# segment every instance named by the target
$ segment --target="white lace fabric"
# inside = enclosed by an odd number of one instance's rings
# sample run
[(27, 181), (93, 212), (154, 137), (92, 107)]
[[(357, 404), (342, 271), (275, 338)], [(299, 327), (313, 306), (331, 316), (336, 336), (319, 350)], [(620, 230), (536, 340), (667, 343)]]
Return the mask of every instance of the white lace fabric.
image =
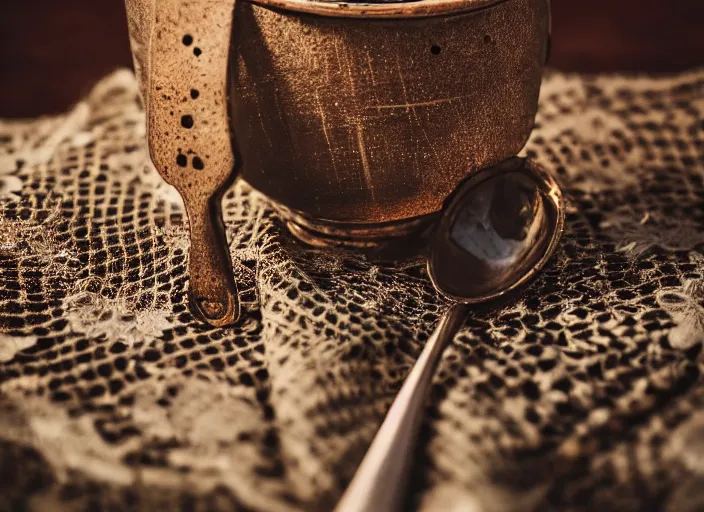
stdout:
[[(293, 240), (262, 196), (238, 182), (227, 194), (223, 206), (235, 271), (246, 310), (243, 322), (232, 328), (214, 329), (197, 322), (187, 309), (187, 227), (181, 200), (148, 163), (143, 115), (133, 74), (123, 70), (106, 78), (66, 115), (0, 124), (0, 510), (43, 510), (218, 510), (304, 511), (330, 510), (354, 472), (394, 396), (445, 306), (435, 295), (421, 260), (378, 262), (353, 253), (315, 251)], [(520, 298), (497, 309), (476, 311), (442, 360), (417, 452), (408, 506), (424, 511), (627, 510), (695, 511), (704, 508), (704, 384), (701, 376), (704, 329), (704, 71), (669, 77), (580, 76), (552, 73), (545, 77), (536, 129), (524, 151), (555, 172), (570, 199), (566, 236), (553, 262)]]

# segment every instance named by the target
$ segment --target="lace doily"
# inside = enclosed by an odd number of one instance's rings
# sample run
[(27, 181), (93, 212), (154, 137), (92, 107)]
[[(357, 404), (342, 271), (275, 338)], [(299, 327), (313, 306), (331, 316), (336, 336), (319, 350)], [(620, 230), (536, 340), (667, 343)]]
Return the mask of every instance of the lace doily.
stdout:
[[(105, 79), (72, 111), (59, 117), (0, 122), (0, 510), (218, 510), (303, 511), (330, 510), (351, 478), (386, 411), (445, 306), (435, 295), (421, 260), (384, 263), (353, 254), (315, 251), (294, 241), (261, 196), (239, 183), (225, 196), (224, 209), (233, 263), (246, 309), (245, 320), (232, 329), (213, 329), (195, 321), (187, 308), (187, 226), (180, 198), (147, 163), (144, 122), (133, 74), (123, 70)], [(437, 376), (416, 457), (410, 502), (422, 511), (631, 510), (695, 511), (704, 507), (704, 383), (701, 376), (704, 333), (704, 93), (704, 71), (669, 78), (546, 76), (537, 126), (525, 152), (555, 171), (571, 200), (564, 240), (553, 262), (520, 299), (499, 309), (477, 311), (446, 353)]]

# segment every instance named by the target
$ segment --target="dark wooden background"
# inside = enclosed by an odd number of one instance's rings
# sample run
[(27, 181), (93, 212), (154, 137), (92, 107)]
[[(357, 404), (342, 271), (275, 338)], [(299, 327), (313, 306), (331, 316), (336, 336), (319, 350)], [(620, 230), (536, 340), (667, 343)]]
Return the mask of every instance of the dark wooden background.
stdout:
[[(64, 110), (84, 94), (101, 76), (117, 67), (131, 65), (123, 0), (3, 0), (0, 14), (0, 117), (34, 116)], [(671, 72), (704, 65), (704, 0), (553, 0), (553, 66), (563, 70), (591, 72), (624, 70), (629, 71)]]

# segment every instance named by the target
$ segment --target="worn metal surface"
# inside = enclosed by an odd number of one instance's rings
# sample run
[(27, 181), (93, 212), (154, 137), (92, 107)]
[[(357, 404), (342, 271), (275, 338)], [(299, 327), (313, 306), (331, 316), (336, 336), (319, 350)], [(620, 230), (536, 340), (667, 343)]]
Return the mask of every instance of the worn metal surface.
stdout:
[[(547, 0), (472, 1), (451, 3), (425, 0), (392, 7), (405, 10), (403, 19), (377, 19), (370, 13), (376, 8), (385, 15), (390, 6), (345, 4), (345, 17), (331, 17), (332, 6), (320, 15), (289, 10), (284, 11), (244, 2), (237, 3), (233, 41), (231, 106), (233, 127), (243, 176), (250, 184), (288, 208), (313, 218), (346, 223), (382, 223), (415, 217), (440, 210), (444, 200), (470, 173), (518, 154), (533, 126), (547, 45), (549, 8)], [(471, 11), (441, 17), (439, 7)], [(289, 8), (301, 8), (302, 2), (289, 2)]]
[(213, 325), (220, 326), (235, 322), (239, 315), (239, 302), (220, 212), (221, 193), (233, 178), (234, 161), (227, 109), (227, 78), (234, 0), (193, 0), (186, 2), (179, 0), (127, 0), (127, 5), (134, 54), (147, 115), (149, 150), (154, 165), (165, 180), (176, 187), (183, 199), (188, 214), (191, 240), (189, 262), (190, 287), (189, 291), (192, 307), (202, 318)]
[(227, 0), (126, 0), (133, 48), (147, 113), (151, 159), (165, 180), (176, 187), (186, 203), (191, 228), (190, 293), (194, 309), (213, 326), (231, 323), (238, 317), (237, 295), (219, 211), (220, 193), (233, 178), (235, 163), (231, 139), (234, 134), (243, 177), (302, 222), (311, 236), (321, 224), (348, 230), (349, 225), (383, 226), (383, 235), (396, 224), (440, 211), (444, 199), (472, 172), (515, 155), (523, 146), (533, 126), (547, 45), (549, 0), (433, 0), (385, 5), (259, 0), (257, 4)]

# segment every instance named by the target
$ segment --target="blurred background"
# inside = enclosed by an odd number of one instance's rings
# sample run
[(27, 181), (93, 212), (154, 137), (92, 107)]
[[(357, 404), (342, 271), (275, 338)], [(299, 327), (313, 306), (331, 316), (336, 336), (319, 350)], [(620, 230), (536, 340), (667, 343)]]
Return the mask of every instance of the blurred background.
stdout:
[[(131, 66), (131, 61), (123, 0), (3, 0), (0, 10), (0, 117), (30, 117), (63, 111), (85, 94), (98, 79), (117, 67)], [(561, 70), (585, 72), (674, 72), (704, 65), (704, 0), (553, 0), (553, 53), (551, 65)]]

